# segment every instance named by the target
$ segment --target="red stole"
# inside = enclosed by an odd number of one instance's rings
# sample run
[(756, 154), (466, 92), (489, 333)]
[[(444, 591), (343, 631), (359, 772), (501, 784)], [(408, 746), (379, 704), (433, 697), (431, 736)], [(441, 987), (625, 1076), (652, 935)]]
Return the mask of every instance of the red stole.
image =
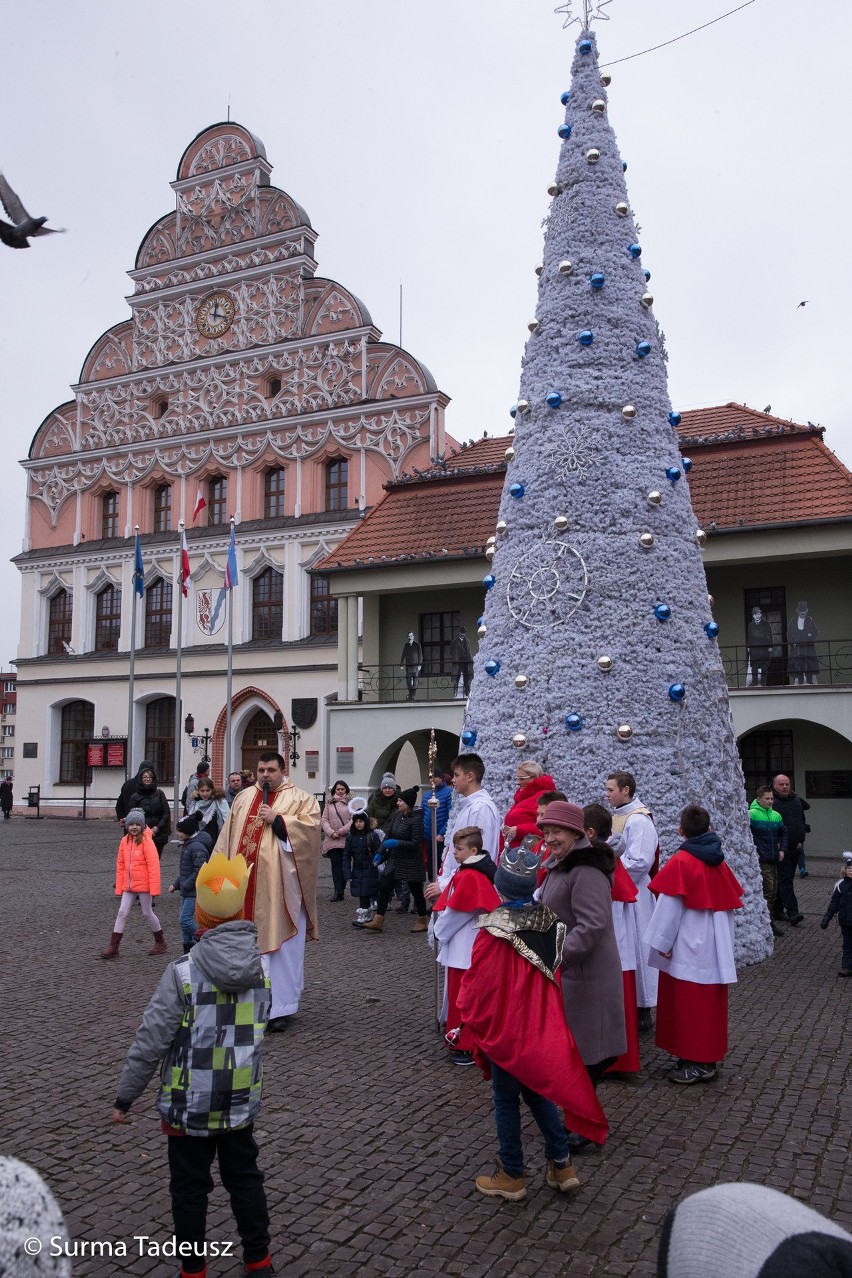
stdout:
[(249, 921), (254, 921), (255, 898), (257, 879), (257, 863), (262, 836), (267, 824), (257, 814), (263, 802), (263, 792), (258, 788), (245, 817), (236, 855), (242, 854), (251, 869), (244, 907), (243, 918)]

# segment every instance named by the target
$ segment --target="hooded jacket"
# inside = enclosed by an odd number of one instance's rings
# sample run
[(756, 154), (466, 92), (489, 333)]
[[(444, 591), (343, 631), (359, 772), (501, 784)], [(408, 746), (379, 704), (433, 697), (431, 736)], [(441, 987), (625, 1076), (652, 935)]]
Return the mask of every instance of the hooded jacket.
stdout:
[(137, 843), (133, 836), (126, 834), (120, 842), (117, 857), (115, 883), (115, 895), (121, 895), (125, 892), (141, 893), (159, 896), (161, 888), (160, 863), (156, 847), (148, 829), (142, 832), (141, 841)]
[(174, 888), (184, 898), (195, 898), (196, 894), (195, 884), (198, 872), (210, 857), (213, 845), (213, 840), (210, 834), (205, 831), (200, 831), (182, 844), (178, 874), (173, 883)]
[(156, 776), (153, 763), (145, 758), (140, 764), (136, 774), (132, 777), (127, 778), (122, 785), (115, 807), (116, 816), (119, 820), (124, 818), (134, 805), (130, 800), (135, 790), (139, 788), (141, 775), (145, 771), (150, 771)]
[(260, 1108), (262, 1081), (261, 1045), (271, 1006), (270, 982), (257, 945), (257, 928), (243, 920), (224, 923), (203, 934), (190, 954), (168, 965), (145, 1012), (120, 1077), (115, 1107), (125, 1112), (142, 1093), (161, 1061), (158, 1109), (166, 1126), (190, 1136), (205, 1136), (246, 1126), (253, 1122)]
[(764, 863), (776, 865), (779, 861), (779, 853), (787, 850), (787, 832), (780, 814), (772, 809), (764, 808), (755, 798), (749, 808), (750, 828), (759, 860)]

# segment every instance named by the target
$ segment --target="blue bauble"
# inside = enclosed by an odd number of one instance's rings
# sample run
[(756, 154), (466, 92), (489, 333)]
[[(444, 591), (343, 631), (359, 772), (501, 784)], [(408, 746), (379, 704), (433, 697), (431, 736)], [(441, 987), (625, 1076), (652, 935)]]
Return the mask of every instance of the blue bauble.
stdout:
[(525, 485), (520, 482), (515, 482), (510, 487), (509, 491), (511, 496), (517, 500), (519, 500), (525, 495)]
[(480, 616), (477, 620), (477, 627), (481, 627), (484, 623), (484, 616)]
[(488, 659), (484, 665), (484, 670), (489, 676), (494, 677), (499, 673), (501, 667), (501, 663), (494, 659)]
[(603, 288), (605, 281), (604, 273), (596, 272), (590, 276), (590, 282), (592, 289), (599, 290)]
[(569, 713), (565, 718), (565, 725), (568, 730), (572, 732), (577, 732), (581, 730), (584, 725), (583, 717), (576, 713)]
[(496, 579), (494, 575), (489, 573), (483, 579), (482, 583), (486, 590), (491, 590), (496, 583)]
[(681, 463), (684, 473), (689, 473), (693, 467), (693, 463), (691, 458), (687, 457), (682, 457)]
[(623, 172), (626, 172), (627, 168), (627, 163), (626, 161), (622, 161), (622, 166)]
[(477, 732), (472, 729), (465, 729), (461, 735), (461, 741), (466, 746), (472, 748), (476, 745), (477, 739)]
[(712, 620), (704, 625), (704, 630), (708, 637), (712, 639), (717, 637), (720, 629), (719, 624)]
[(562, 402), (562, 395), (557, 391), (551, 391), (546, 397), (546, 403), (549, 408), (558, 408)]
[(681, 472), (679, 468), (675, 466), (670, 466), (666, 471), (666, 475), (669, 481), (673, 484), (677, 483), (681, 476)]
[(646, 358), (651, 352), (652, 348), (650, 342), (644, 340), (636, 344), (635, 350), (636, 354), (639, 358)]
[(571, 124), (563, 123), (558, 128), (558, 136), (563, 140), (568, 138), (571, 136), (572, 128)]
[(594, 333), (590, 330), (583, 330), (578, 335), (577, 341), (584, 346), (590, 346), (594, 340)]
[(676, 428), (681, 424), (682, 416), (679, 412), (673, 411), (668, 414), (668, 420), (672, 427)]
[(668, 687), (668, 694), (671, 700), (675, 702), (680, 702), (685, 698), (686, 690), (683, 684), (675, 683)]
[(570, 99), (570, 91), (566, 89), (561, 95), (560, 100), (563, 106), (567, 105)]
[(640, 245), (637, 243), (633, 243), (628, 246), (628, 251), (633, 259), (638, 259), (641, 257), (642, 250)]
[(659, 603), (654, 609), (654, 614), (658, 621), (663, 622), (667, 621), (671, 616), (671, 607), (665, 603)]
[(589, 55), (592, 51), (592, 44), (591, 40), (585, 38), (580, 40), (577, 46), (578, 52), (582, 55)]
[(651, 277), (651, 272), (647, 269), (643, 271), (646, 282), (650, 281)]
[(515, 418), (518, 411), (517, 403), (510, 408), (510, 417)]

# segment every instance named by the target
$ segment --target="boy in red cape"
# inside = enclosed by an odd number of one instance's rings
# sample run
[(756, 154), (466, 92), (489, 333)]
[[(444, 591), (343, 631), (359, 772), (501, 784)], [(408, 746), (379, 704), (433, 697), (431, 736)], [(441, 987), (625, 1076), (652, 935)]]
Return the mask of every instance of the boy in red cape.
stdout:
[[(534, 900), (541, 857), (521, 848), (504, 850), (493, 884), (505, 902), (481, 920), (469, 970), (464, 974), (458, 996), (458, 1009), (465, 1030), (470, 1036), (477, 1065), (491, 1082), (500, 1157), (495, 1174), (476, 1177), (476, 1188), (484, 1194), (516, 1201), (526, 1197), (519, 1098), (523, 1097), (544, 1137), (547, 1185), (564, 1193), (580, 1185), (572, 1166), (565, 1127), (602, 1144), (609, 1127), (565, 1020), (558, 970), (566, 928), (548, 908)], [(564, 1109), (564, 1125), (556, 1107)]]
[(680, 833), (685, 838), (680, 850), (671, 857), (649, 884), (657, 899), (655, 912), (643, 938), (650, 949), (649, 963), (660, 970), (656, 1043), (679, 1060), (668, 1076), (673, 1083), (690, 1084), (712, 1080), (728, 1046), (728, 986), (737, 980), (733, 946), (734, 932), (733, 911), (742, 907), (743, 888), (724, 861), (720, 840), (711, 830), (709, 813), (698, 805), (688, 805), (680, 815)]

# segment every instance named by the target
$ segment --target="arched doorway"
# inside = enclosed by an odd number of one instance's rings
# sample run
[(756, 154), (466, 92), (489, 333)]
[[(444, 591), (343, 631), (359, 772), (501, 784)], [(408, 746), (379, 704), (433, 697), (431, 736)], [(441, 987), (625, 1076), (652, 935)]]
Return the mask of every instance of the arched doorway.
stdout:
[(258, 761), (261, 753), (272, 750), (278, 750), (278, 738), (273, 725), (272, 717), (259, 708), (248, 722), (243, 733), (240, 756), (240, 768), (249, 769), (256, 775)]

